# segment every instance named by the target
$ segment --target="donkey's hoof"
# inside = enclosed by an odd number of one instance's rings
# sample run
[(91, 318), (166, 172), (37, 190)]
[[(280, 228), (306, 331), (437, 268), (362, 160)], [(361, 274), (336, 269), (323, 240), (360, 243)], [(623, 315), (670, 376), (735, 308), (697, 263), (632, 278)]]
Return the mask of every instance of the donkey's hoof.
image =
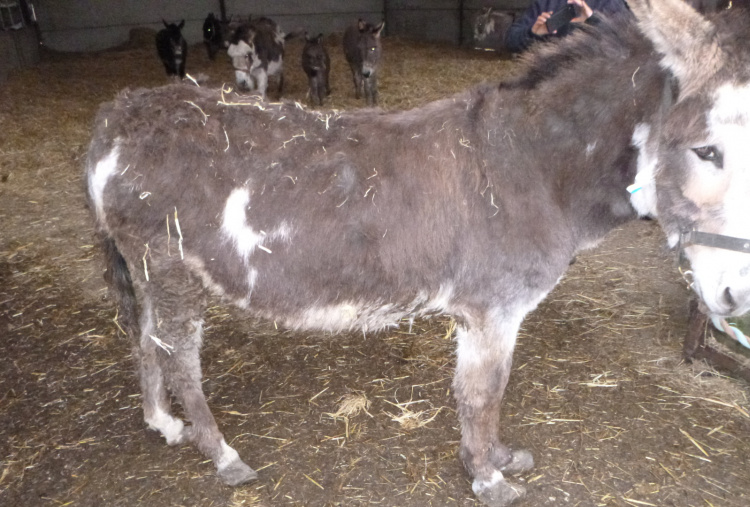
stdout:
[(502, 474), (510, 475), (514, 475), (529, 471), (534, 468), (534, 459), (532, 454), (528, 450), (522, 449), (510, 451), (512, 452), (511, 461), (499, 469), (504, 473)]
[(238, 458), (219, 470), (217, 470), (217, 474), (224, 483), (231, 486), (237, 486), (258, 479), (258, 473)]
[(489, 507), (505, 507), (510, 505), (519, 499), (525, 496), (526, 490), (523, 486), (509, 482), (504, 479), (491, 483), (474, 481), (472, 488), (478, 500), (483, 504)]

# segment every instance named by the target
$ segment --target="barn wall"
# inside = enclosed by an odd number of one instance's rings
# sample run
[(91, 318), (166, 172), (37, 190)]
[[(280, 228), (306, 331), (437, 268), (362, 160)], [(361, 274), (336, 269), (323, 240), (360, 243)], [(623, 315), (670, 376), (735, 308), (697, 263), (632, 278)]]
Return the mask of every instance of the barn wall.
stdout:
[(13, 30), (0, 30), (0, 83), (3, 83), (11, 72), (16, 69), (30, 67), (38, 63), (40, 57), (37, 37), (33, 28), (29, 26), (25, 26), (21, 28)]
[[(273, 18), (288, 32), (300, 29), (313, 33), (339, 32), (360, 17), (372, 22), (386, 19), (386, 34), (402, 36), (416, 39), (457, 43), (470, 41), (473, 17), (486, 5), (507, 9), (523, 9), (532, 0), (315, 0), (225, 0), (227, 15), (265, 15)], [(174, 21), (185, 20), (184, 34), (190, 45), (202, 41), (201, 26), (208, 12), (220, 13), (219, 0), (100, 0), (96, 1), (78, 0), (35, 0), (35, 6), (44, 43), (51, 49), (62, 51), (90, 51), (106, 49), (127, 42), (131, 28), (147, 27), (157, 30), (163, 27), (160, 20)]]
[[(161, 18), (171, 22), (185, 20), (184, 35), (190, 45), (202, 41), (202, 24), (209, 11), (219, 15), (219, 0), (184, 0), (177, 2), (170, 0), (114, 0), (102, 1), (70, 0), (63, 2), (56, 0), (36, 0), (35, 5), (45, 45), (52, 49), (62, 51), (91, 51), (104, 49), (128, 42), (131, 28), (147, 27), (157, 30), (162, 29)], [(341, 31), (360, 16), (379, 20), (383, 15), (383, 0), (318, 0), (314, 2), (303, 0), (225, 0), (227, 15), (265, 15), (273, 18), (287, 31), (305, 29), (312, 33)]]
[(421, 40), (455, 42), (459, 41), (460, 14), (459, 3), (455, 0), (387, 0), (386, 5), (386, 20), (387, 34), (401, 36)]
[(246, 15), (250, 14), (267, 16), (277, 21), (284, 30), (288, 32), (301, 29), (313, 34), (322, 33), (341, 32), (360, 17), (372, 21), (383, 19), (383, 0), (317, 0), (313, 1), (301, 0), (258, 0), (254, 1), (232, 0), (226, 0), (227, 17), (232, 14)]

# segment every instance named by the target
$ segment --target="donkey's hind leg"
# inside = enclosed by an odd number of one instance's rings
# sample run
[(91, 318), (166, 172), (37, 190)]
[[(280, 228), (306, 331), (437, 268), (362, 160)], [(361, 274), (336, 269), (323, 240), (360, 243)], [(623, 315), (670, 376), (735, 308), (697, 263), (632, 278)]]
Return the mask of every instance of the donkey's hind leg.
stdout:
[(182, 428), (180, 441), (188, 441), (197, 446), (200, 451), (214, 462), (221, 480), (230, 485), (237, 485), (256, 479), (258, 474), (242, 461), (236, 451), (227, 444), (209, 408), (201, 386), (202, 375), (200, 361), (203, 325), (202, 315), (206, 305), (202, 287), (197, 281), (190, 281), (189, 274), (180, 282), (180, 273), (174, 270), (169, 273), (170, 277), (168, 284), (158, 287), (151, 285), (156, 321), (152, 334), (143, 337), (142, 346), (153, 347), (163, 372), (166, 385), (181, 404), (190, 425)]
[(130, 271), (124, 258), (118, 248), (116, 241), (100, 232), (102, 248), (105, 255), (107, 270), (104, 277), (110, 286), (110, 293), (117, 303), (121, 328), (133, 340), (133, 355), (141, 385), (143, 400), (144, 419), (151, 429), (160, 431), (170, 445), (176, 445), (183, 441), (183, 423), (170, 414), (169, 401), (164, 382), (164, 378), (155, 343), (148, 337), (154, 333), (155, 318), (149, 294), (137, 282), (133, 284)]
[(166, 389), (161, 357), (163, 352), (160, 348), (155, 324), (157, 320), (149, 297), (145, 295), (142, 299), (141, 323), (140, 327), (141, 333), (139, 345), (135, 351), (143, 401), (144, 419), (150, 429), (161, 432), (169, 445), (177, 445), (183, 443), (187, 440), (184, 430), (184, 425), (182, 421), (171, 414), (169, 397)]
[(191, 327), (190, 340), (174, 350), (166, 362), (169, 386), (183, 407), (187, 418), (193, 424), (186, 429), (190, 435), (190, 439), (202, 453), (214, 461), (218, 476), (226, 483), (234, 486), (257, 479), (257, 473), (242, 461), (236, 450), (227, 444), (208, 406), (201, 384), (202, 375), (199, 355), (202, 336), (202, 321), (184, 322), (184, 327)]

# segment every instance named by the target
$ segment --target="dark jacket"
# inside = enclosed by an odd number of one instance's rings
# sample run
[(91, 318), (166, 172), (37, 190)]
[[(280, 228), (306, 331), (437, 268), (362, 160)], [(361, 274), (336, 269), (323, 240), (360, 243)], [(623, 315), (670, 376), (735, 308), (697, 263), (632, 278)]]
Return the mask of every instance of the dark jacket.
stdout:
[[(510, 51), (517, 52), (523, 51), (536, 41), (545, 40), (551, 37), (567, 35), (573, 31), (575, 23), (558, 30), (557, 34), (540, 37), (532, 33), (531, 29), (539, 16), (543, 12), (557, 12), (567, 4), (567, 0), (536, 0), (527, 9), (520, 18), (515, 21), (509, 29), (506, 38), (506, 46)], [(587, 21), (587, 23), (596, 23), (597, 13), (611, 15), (628, 9), (624, 0), (585, 0), (594, 13)]]

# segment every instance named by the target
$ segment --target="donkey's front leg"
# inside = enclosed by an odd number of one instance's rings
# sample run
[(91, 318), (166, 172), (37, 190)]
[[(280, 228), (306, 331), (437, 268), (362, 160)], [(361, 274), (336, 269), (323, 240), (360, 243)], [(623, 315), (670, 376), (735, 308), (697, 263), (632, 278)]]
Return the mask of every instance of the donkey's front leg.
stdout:
[(468, 473), (473, 477), (472, 489), (479, 500), (486, 505), (497, 507), (505, 506), (524, 496), (525, 488), (507, 481), (505, 476), (533, 469), (533, 458), (528, 451), (510, 449), (500, 442), (498, 436), (500, 406), (511, 368), (513, 350), (520, 321), (510, 322), (505, 319), (482, 319), (482, 322), (471, 322), (457, 331), (457, 365), (454, 383), (454, 389), (462, 432), (460, 456)]

